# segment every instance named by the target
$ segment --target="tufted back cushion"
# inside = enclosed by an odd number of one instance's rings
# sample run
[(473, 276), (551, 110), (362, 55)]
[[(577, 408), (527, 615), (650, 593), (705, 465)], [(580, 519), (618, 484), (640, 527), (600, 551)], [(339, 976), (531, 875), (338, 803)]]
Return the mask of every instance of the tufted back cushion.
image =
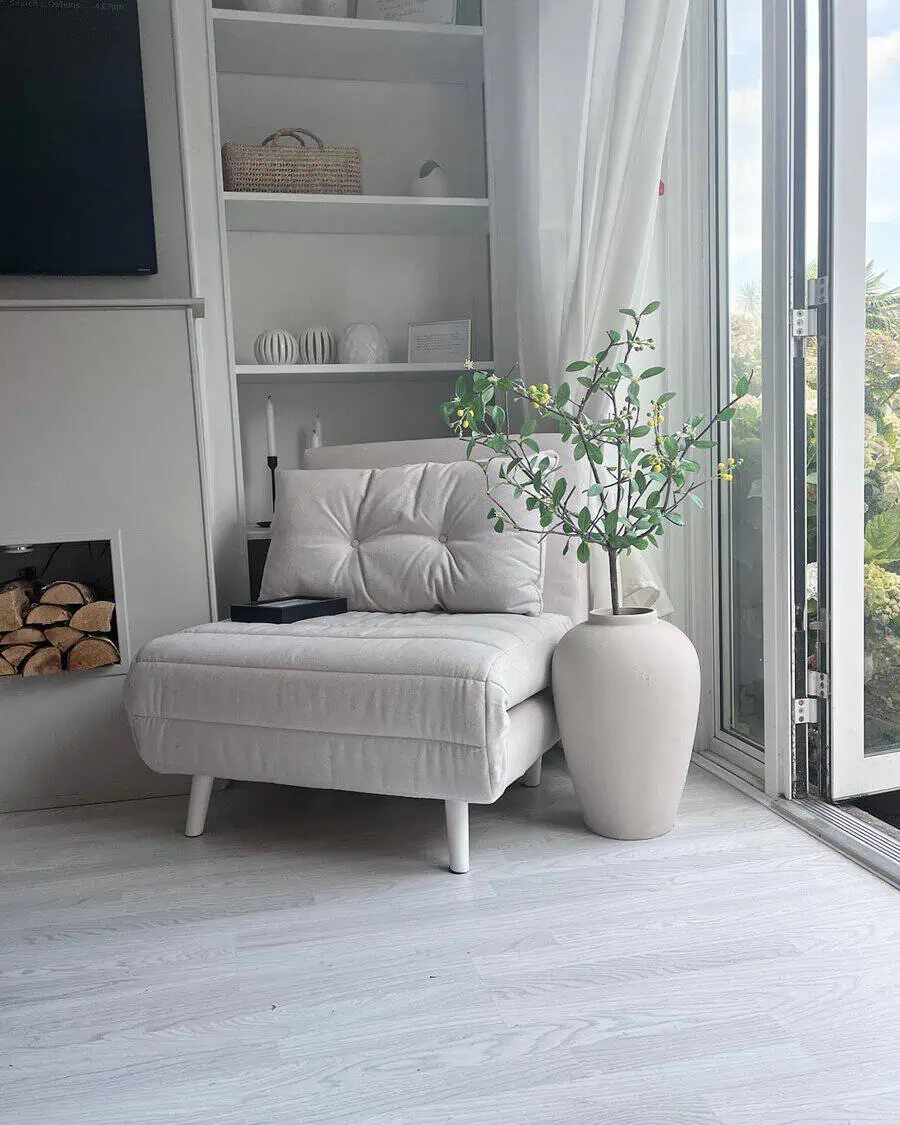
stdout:
[[(485, 516), (489, 506), (482, 469), (476, 464), (461, 462), (446, 464), (431, 463), (378, 469), (293, 470), (279, 473), (276, 511), (260, 597), (305, 596), (346, 596), (351, 610), (406, 612), (440, 609), (450, 612), (501, 612), (535, 615), (542, 613), (543, 547), (539, 536), (526, 531), (497, 534)], [(508, 508), (515, 504), (516, 521), (524, 526), (535, 526), (534, 517), (509, 495)]]
[[(305, 467), (318, 470), (340, 468), (379, 468), (425, 462), (454, 463), (465, 460), (466, 443), (454, 437), (448, 437), (313, 448), (306, 451), (304, 462)], [(553, 535), (545, 543), (544, 583), (543, 590), (544, 612), (566, 615), (575, 623), (587, 620), (589, 607), (588, 567), (577, 562), (574, 549), (563, 555), (564, 539)], [(586, 489), (591, 483), (587, 460), (574, 461), (571, 444), (563, 443), (558, 435), (540, 434), (536, 435), (543, 449), (555, 451), (559, 457), (561, 469), (566, 478), (580, 489)]]

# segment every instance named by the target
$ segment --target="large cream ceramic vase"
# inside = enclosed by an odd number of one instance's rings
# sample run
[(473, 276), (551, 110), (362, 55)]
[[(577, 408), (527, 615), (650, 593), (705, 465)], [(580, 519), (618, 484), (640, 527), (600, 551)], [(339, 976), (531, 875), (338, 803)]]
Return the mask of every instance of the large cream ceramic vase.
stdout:
[(609, 611), (591, 612), (589, 622), (577, 626), (564, 636), (554, 652), (552, 671), (553, 692), (564, 751), (588, 828), (599, 835), (620, 839), (644, 839), (663, 835), (674, 826), (678, 805), (684, 788), (697, 724), (700, 693), (699, 659), (690, 640), (675, 626), (659, 619), (654, 609), (627, 609), (615, 616)]

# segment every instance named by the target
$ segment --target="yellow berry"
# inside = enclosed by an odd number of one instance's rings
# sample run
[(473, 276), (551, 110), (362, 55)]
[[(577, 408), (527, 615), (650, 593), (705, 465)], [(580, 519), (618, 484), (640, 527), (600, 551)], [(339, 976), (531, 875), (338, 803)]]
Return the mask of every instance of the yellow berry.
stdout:
[(464, 419), (462, 422), (462, 427), (464, 428), (468, 428), (470, 423), (469, 423), (468, 419)]
[(458, 417), (462, 417), (464, 416), (464, 412), (462, 409), (458, 409), (460, 410), (457, 410), (457, 415)]

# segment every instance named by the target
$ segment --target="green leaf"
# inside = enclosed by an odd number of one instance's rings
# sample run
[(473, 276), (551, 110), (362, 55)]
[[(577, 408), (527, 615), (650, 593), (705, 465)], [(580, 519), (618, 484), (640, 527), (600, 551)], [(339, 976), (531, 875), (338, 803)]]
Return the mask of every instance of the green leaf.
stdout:
[(632, 438), (640, 438), (646, 436), (650, 431), (650, 427), (646, 425), (642, 424), (635, 427), (632, 431)]
[(738, 379), (735, 385), (735, 395), (738, 397), (742, 397), (748, 394), (750, 389), (750, 378), (745, 375)]
[(534, 419), (527, 419), (522, 425), (520, 429), (520, 437), (523, 439), (531, 436), (535, 432), (537, 424)]
[(866, 522), (864, 534), (865, 538), (864, 551), (866, 561), (896, 562), (894, 556), (900, 554), (896, 549), (900, 540), (900, 509), (887, 509)]
[(590, 389), (593, 385), (594, 381), (593, 377), (583, 376), (578, 376), (577, 382), (586, 389)]
[(594, 483), (589, 486), (586, 493), (587, 497), (593, 497), (602, 494), (604, 491), (604, 485), (598, 483)]
[(677, 526), (681, 526), (685, 523), (683, 517), (680, 512), (674, 511), (665, 514), (665, 518), (671, 523)]
[(617, 529), (618, 521), (618, 511), (613, 511), (608, 513), (607, 513), (603, 520), (604, 531), (608, 535), (613, 535)]
[(648, 543), (646, 538), (635, 538), (633, 544), (636, 549), (643, 551), (647, 549)]
[(639, 469), (635, 471), (634, 477), (635, 483), (638, 489), (639, 493), (643, 493), (647, 486), (647, 479), (644, 473)]
[(547, 527), (552, 524), (554, 517), (552, 512), (547, 506), (542, 506), (540, 513), (540, 523), (542, 527)]
[(665, 368), (661, 366), (654, 366), (643, 371), (640, 376), (641, 380), (644, 380), (655, 377), (664, 372)]
[(473, 450), (477, 444), (477, 439), (471, 438), (467, 444), (466, 451), (466, 455), (467, 459), (469, 459)]
[(661, 490), (658, 490), (651, 493), (647, 498), (645, 502), (647, 508), (657, 508), (659, 505), (661, 497)]
[(498, 405), (490, 407), (486, 412), (489, 416), (494, 424), (498, 429), (503, 429), (506, 419), (506, 414), (504, 408)]
[(528, 437), (523, 439), (521, 442), (522, 446), (531, 450), (536, 453), (540, 452), (540, 447), (536, 441), (532, 438)]
[(670, 457), (675, 457), (678, 453), (679, 449), (677, 440), (672, 435), (667, 435), (663, 440), (663, 447), (666, 453)]
[(485, 405), (489, 403), (493, 400), (495, 393), (495, 389), (492, 383), (480, 391), (482, 401)]
[(617, 310), (620, 314), (628, 316), (632, 318), (636, 319), (637, 315), (634, 309), (628, 308), (621, 308)]
[(584, 506), (578, 513), (578, 525), (579, 529), (582, 533), (586, 533), (590, 526), (592, 519), (591, 513), (588, 507)]
[(735, 411), (733, 407), (726, 407), (717, 414), (716, 419), (719, 422), (729, 422), (735, 417)]
[(703, 439), (698, 439), (690, 443), (696, 448), (705, 450), (717, 448), (718, 444), (715, 440)]
[(578, 461), (586, 456), (586, 452), (584, 444), (580, 440), (573, 442), (573, 455), (575, 460)]
[(677, 397), (676, 392), (665, 392), (659, 396), (657, 400), (657, 404), (661, 406), (665, 404), (673, 399)]
[(679, 464), (682, 470), (686, 472), (696, 473), (702, 469), (698, 462), (692, 460), (682, 459)]
[(610, 341), (613, 344), (621, 342), (622, 338), (621, 334), (619, 331), (612, 329), (613, 330), (608, 330), (607, 334)]
[(567, 490), (567, 483), (565, 477), (559, 477), (555, 482), (552, 493), (552, 498), (554, 505), (558, 505), (561, 501)]
[(569, 364), (566, 368), (566, 372), (575, 372), (584, 370), (591, 367), (593, 365), (585, 361), (580, 360)]
[(690, 493), (689, 498), (692, 503), (699, 508), (704, 508), (704, 502), (701, 496), (696, 493)]
[(502, 533), (504, 529), (504, 520), (501, 518), (499, 518), (494, 525), (494, 530), (498, 533)]
[(583, 540), (579, 543), (576, 554), (578, 561), (583, 564), (589, 563), (590, 555), (590, 548), (587, 542)]
[(558, 419), (557, 424), (559, 433), (563, 441), (568, 441), (573, 431), (573, 428), (571, 423), (563, 419)]
[(464, 373), (459, 376), (455, 384), (455, 394), (458, 396), (463, 396), (469, 388), (469, 376)]
[(657, 300), (650, 303), (642, 310), (640, 315), (643, 317), (652, 314), (660, 308), (661, 302)]
[(529, 511), (533, 511), (538, 506), (538, 502), (537, 498), (533, 496), (529, 496), (526, 500), (526, 507)]
[(631, 368), (625, 362), (618, 362), (616, 365), (616, 371), (621, 377), (630, 379), (632, 375)]
[(569, 401), (571, 393), (570, 386), (564, 382), (558, 387), (555, 397), (555, 403), (557, 408), (560, 409)]
[(489, 520), (494, 519), (498, 516), (497, 510), (493, 507), (488, 510), (487, 517)]

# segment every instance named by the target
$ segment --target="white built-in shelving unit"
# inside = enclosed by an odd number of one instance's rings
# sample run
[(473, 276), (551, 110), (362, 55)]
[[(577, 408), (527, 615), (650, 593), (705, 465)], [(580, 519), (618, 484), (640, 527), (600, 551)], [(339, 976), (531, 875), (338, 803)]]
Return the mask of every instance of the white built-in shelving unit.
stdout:
[[(205, 24), (199, 23), (196, 0), (174, 0), (188, 196), (196, 244), (195, 283), (199, 295), (208, 297), (206, 359), (229, 366), (232, 449), (242, 519), (252, 523), (271, 514), (263, 416), (267, 394), (276, 405), (279, 462), (286, 467), (299, 465), (317, 415), (327, 444), (443, 436), (446, 432), (440, 408), (462, 365), (407, 363), (408, 323), (473, 319), (473, 351), (481, 367), (507, 361), (515, 346), (509, 339), (509, 317), (496, 315), (502, 303), (497, 261), (497, 213), (489, 138), (493, 135), (485, 64), (490, 30), (473, 24), (444, 25), (283, 15), (240, 10), (241, 0), (206, 0)], [(255, 142), (286, 125), (307, 128), (331, 143), (361, 148), (364, 195), (227, 194), (222, 188), (219, 152), (223, 141)], [(298, 334), (306, 326), (328, 325), (338, 338), (348, 322), (378, 323), (388, 340), (391, 362), (368, 367), (337, 362), (323, 366), (265, 367), (254, 363), (253, 342), (261, 330), (280, 326)], [(431, 158), (443, 165), (452, 194), (445, 198), (413, 197), (410, 189), (420, 165)], [(221, 474), (228, 462), (226, 443), (212, 438)], [(225, 411), (224, 398), (209, 412)]]

